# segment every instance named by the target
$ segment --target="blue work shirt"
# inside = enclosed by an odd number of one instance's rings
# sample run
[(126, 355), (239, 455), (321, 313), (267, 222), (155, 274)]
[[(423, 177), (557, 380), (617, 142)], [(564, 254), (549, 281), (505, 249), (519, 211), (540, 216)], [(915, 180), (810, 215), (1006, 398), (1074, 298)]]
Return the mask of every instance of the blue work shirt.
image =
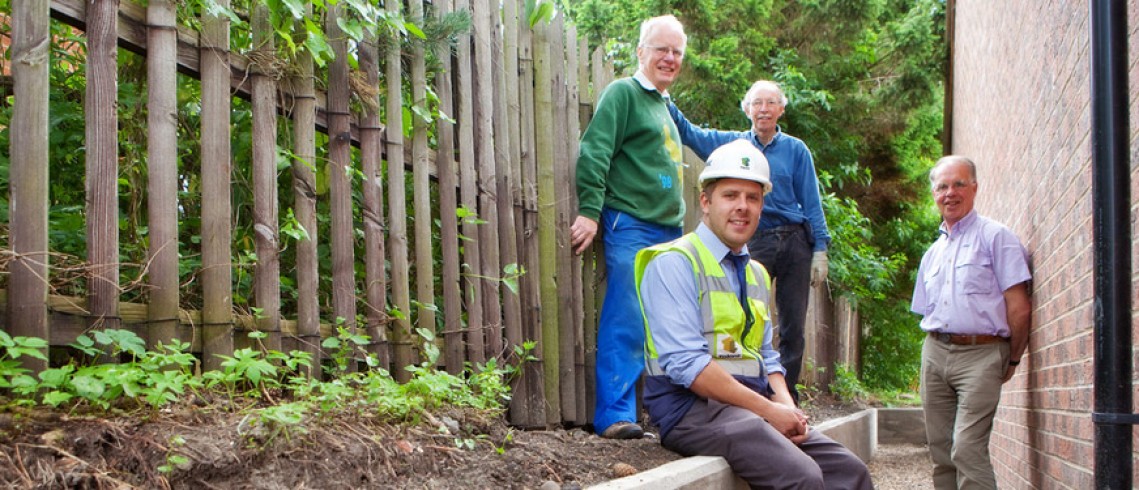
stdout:
[(831, 240), (822, 208), (818, 180), (810, 151), (803, 141), (782, 132), (778, 125), (775, 136), (768, 145), (763, 145), (753, 131), (729, 131), (701, 128), (689, 122), (675, 104), (670, 102), (667, 107), (677, 127), (683, 144), (693, 150), (701, 159), (706, 160), (713, 150), (736, 139), (746, 139), (763, 152), (770, 166), (772, 190), (764, 196), (764, 207), (758, 227), (760, 231), (781, 226), (806, 223), (810, 225), (814, 251), (826, 251)]
[(953, 226), (951, 231), (942, 223), (938, 239), (924, 255), (920, 264), (912, 298), (911, 310), (923, 316), (920, 327), (925, 331), (967, 335), (993, 335), (1008, 338), (1011, 334), (1007, 321), (1007, 311), (1003, 293), (1010, 288), (1031, 279), (1027, 252), (1015, 234), (1002, 224), (982, 216), (973, 210)]

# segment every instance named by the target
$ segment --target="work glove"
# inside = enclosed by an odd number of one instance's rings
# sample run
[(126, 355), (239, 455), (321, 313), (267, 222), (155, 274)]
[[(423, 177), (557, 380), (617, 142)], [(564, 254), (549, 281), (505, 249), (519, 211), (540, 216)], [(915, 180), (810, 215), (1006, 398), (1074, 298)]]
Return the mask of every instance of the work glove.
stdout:
[(821, 283), (826, 281), (828, 270), (828, 259), (826, 251), (814, 251), (811, 263), (811, 276), (810, 283), (812, 287), (816, 286)]

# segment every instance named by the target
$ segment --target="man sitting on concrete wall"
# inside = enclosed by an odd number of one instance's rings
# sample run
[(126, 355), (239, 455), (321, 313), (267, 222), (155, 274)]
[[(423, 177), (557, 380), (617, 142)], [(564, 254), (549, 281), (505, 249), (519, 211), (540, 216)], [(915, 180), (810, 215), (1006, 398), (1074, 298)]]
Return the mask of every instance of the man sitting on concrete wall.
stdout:
[(789, 392), (778, 352), (772, 346), (772, 328), (768, 313), (770, 305), (770, 278), (762, 265), (749, 259), (747, 244), (759, 221), (765, 192), (772, 190), (768, 164), (762, 153), (746, 140), (736, 140), (713, 151), (700, 177), (703, 220), (696, 230), (674, 241), (639, 251), (633, 268), (646, 322), (646, 379), (643, 405), (660, 429), (662, 446), (684, 455), (722, 456), (735, 473), (755, 488), (872, 489), (868, 468), (844, 446), (809, 428), (805, 414), (797, 408)]

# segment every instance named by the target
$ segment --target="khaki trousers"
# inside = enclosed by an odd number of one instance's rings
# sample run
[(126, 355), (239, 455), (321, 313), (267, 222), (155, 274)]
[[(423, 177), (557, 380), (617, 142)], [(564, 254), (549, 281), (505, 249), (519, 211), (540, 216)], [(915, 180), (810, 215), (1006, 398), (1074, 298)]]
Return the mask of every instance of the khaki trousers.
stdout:
[(1001, 394), (1002, 380), (1009, 358), (1010, 345), (1007, 341), (981, 345), (952, 345), (927, 336), (922, 348), (921, 391), (927, 438), (932, 462), (934, 487), (939, 490), (958, 489), (996, 489), (996, 483), (989, 452), (989, 443), (993, 420)]

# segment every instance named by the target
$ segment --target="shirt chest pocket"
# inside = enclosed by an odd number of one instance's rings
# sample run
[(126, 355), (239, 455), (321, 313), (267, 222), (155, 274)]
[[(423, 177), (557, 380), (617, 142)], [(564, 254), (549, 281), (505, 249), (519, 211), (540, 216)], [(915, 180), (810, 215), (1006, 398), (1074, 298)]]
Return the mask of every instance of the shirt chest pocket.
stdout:
[(939, 264), (934, 264), (922, 280), (923, 280), (926, 293), (931, 302), (931, 307), (933, 302), (939, 301), (940, 296), (943, 284), (945, 280), (944, 275), (944, 268)]
[(964, 254), (958, 261), (954, 272), (963, 294), (984, 294), (998, 292), (991, 258), (982, 253), (972, 252)]

